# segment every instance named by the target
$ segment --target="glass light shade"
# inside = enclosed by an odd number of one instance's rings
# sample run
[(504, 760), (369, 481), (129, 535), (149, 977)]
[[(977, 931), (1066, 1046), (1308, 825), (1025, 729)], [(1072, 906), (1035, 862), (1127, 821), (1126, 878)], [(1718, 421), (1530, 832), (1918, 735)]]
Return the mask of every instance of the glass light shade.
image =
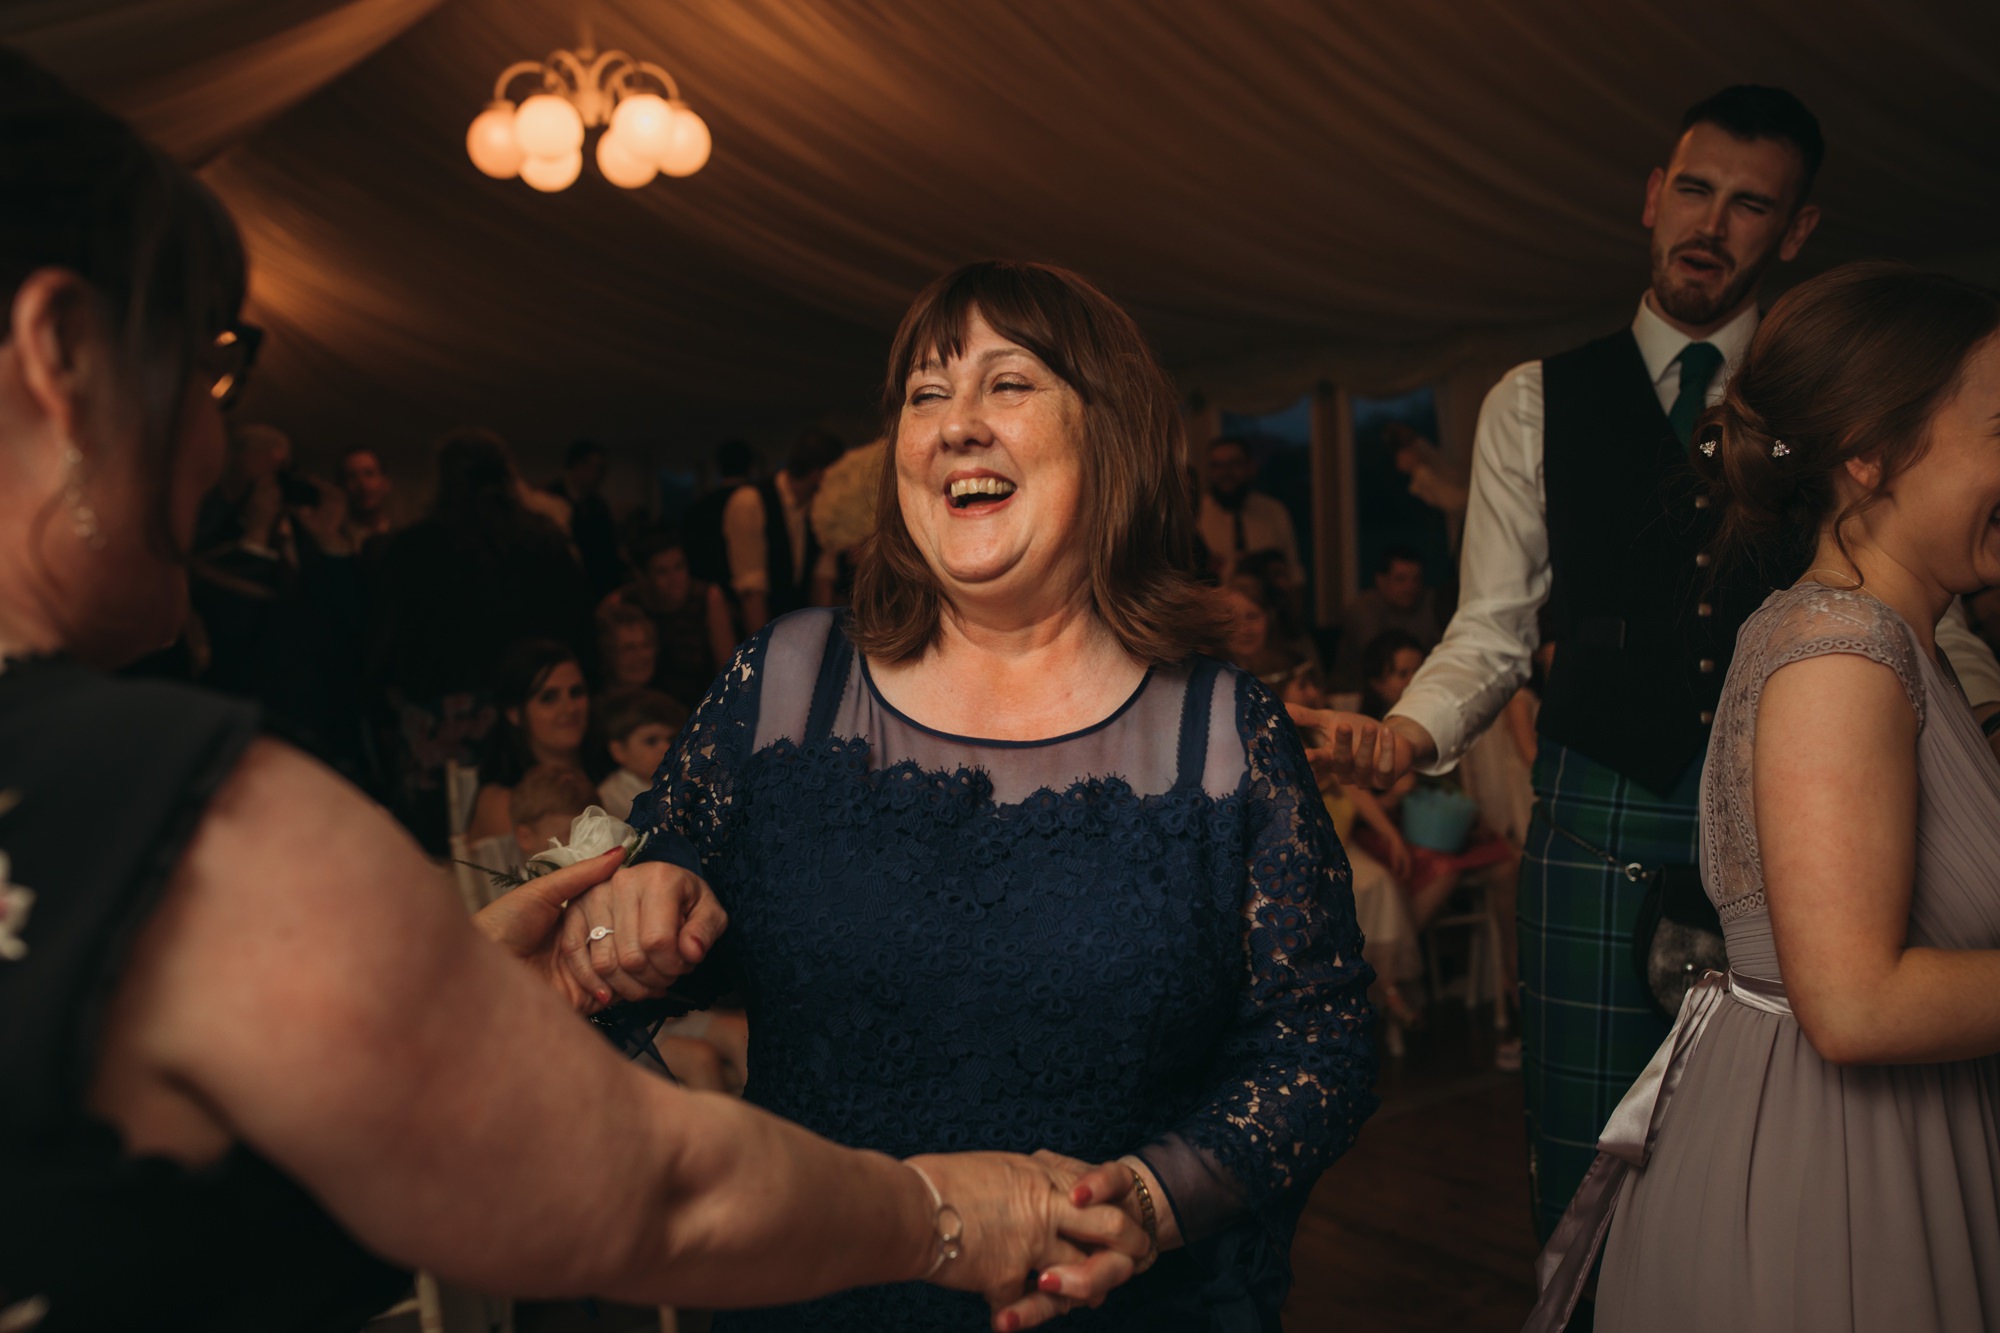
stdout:
[(674, 113), (666, 100), (654, 94), (640, 93), (627, 96), (620, 100), (612, 114), (610, 123), (626, 152), (645, 158), (657, 158), (670, 146)]
[(560, 159), (581, 149), (586, 129), (578, 111), (567, 99), (553, 94), (544, 93), (532, 96), (523, 101), (515, 114), (515, 135), (522, 150), (529, 158)]
[(556, 158), (527, 157), (520, 168), (521, 179), (536, 190), (544, 192), (559, 192), (575, 182), (582, 170), (582, 153), (580, 148)]
[(692, 175), (703, 167), (709, 158), (712, 147), (711, 135), (704, 121), (683, 103), (675, 102), (670, 105), (674, 113), (670, 128), (670, 142), (657, 159), (661, 173), (677, 177)]
[(470, 159), (480, 172), (497, 179), (509, 179), (518, 174), (525, 156), (516, 138), (514, 106), (509, 101), (494, 102), (473, 121), (467, 133), (467, 149)]
[(596, 160), (599, 171), (608, 182), (623, 189), (639, 189), (652, 182), (659, 170), (650, 157), (632, 152), (624, 137), (624, 131), (614, 118), (614, 124), (599, 139), (596, 150)]

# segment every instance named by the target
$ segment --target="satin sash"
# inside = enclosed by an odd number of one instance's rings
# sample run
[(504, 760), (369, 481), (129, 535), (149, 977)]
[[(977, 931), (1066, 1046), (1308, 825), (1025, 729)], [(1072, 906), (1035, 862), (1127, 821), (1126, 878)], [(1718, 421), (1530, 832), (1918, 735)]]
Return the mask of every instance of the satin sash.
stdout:
[(1598, 1154), (1535, 1265), (1540, 1297), (1522, 1333), (1558, 1333), (1565, 1328), (1585, 1287), (1608, 1232), (1621, 1188), (1629, 1172), (1645, 1168), (1669, 1104), (1684, 1077), (1687, 1062), (1724, 997), (1766, 1013), (1790, 1018), (1793, 1012), (1780, 982), (1709, 970), (1687, 993), (1670, 1033), (1612, 1113), (1598, 1142)]

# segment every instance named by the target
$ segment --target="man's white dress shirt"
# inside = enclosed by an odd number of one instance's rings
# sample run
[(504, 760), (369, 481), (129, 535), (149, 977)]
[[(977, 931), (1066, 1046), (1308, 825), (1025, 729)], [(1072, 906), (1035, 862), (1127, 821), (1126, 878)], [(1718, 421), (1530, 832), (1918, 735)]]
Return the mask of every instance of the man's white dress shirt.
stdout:
[[(1545, 418), (1542, 363), (1538, 360), (1515, 367), (1485, 396), (1476, 430), (1469, 502), (1462, 550), (1459, 605), (1443, 637), (1390, 713), (1420, 723), (1437, 743), (1438, 760), (1422, 772), (1449, 771), (1527, 679), (1539, 637), (1537, 613), (1548, 597), (1551, 577), (1543, 475)], [(1975, 707), (2000, 701), (2000, 669), (1955, 602), (1937, 629), (1937, 644), (1950, 660)], [(1669, 325), (1643, 297), (1631, 328), (1664, 411), (1678, 398), (1680, 354), (1693, 340)], [(1716, 403), (1752, 341), (1760, 318), (1754, 305), (1707, 338), (1725, 357), (1708, 388), (1709, 405)]]
[(1248, 553), (1269, 550), (1282, 551), (1287, 565), (1287, 579), (1295, 584), (1302, 579), (1302, 567), (1290, 514), (1282, 502), (1264, 493), (1252, 491), (1247, 495), (1241, 513), (1244, 539), (1240, 547), (1236, 540), (1236, 515), (1216, 501), (1213, 495), (1204, 490), (1197, 514), (1198, 528), (1211, 556), (1233, 562)]

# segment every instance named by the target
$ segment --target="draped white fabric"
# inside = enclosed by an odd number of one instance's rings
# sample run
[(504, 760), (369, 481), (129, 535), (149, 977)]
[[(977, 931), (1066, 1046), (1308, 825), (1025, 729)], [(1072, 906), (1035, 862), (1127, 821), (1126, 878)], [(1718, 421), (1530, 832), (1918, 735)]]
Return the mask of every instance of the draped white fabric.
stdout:
[(202, 169), (240, 217), (254, 261), (253, 313), (275, 336), (248, 410), (286, 425), (310, 449), (364, 438), (400, 450), (455, 421), (485, 421), (533, 449), (582, 433), (696, 455), (723, 426), (772, 430), (831, 411), (865, 420), (893, 323), (919, 285), (956, 262), (992, 254), (1043, 258), (1083, 269), (1133, 309), (1186, 386), (1232, 408), (1289, 400), (1324, 378), (1376, 393), (1442, 377), (1468, 396), (1510, 360), (1623, 321), (1645, 280), (1639, 191), (1689, 101), (1733, 80), (1784, 83), (1817, 109), (1832, 147), (1819, 192), (1829, 216), (1795, 275), (1866, 254), (1972, 267), (1990, 262), (2000, 186), (2000, 6), (1969, 0), (1566, 0), (1322, 0), (1318, 4), (1217, 0), (603, 0), (588, 9), (596, 42), (664, 63), (714, 131), (715, 155), (701, 174), (625, 193), (594, 174), (556, 197), (480, 177), (464, 155), (463, 134), (505, 64), (579, 41), (573, 5), (538, 0), (14, 0), (0, 10), (0, 36), (37, 54)]

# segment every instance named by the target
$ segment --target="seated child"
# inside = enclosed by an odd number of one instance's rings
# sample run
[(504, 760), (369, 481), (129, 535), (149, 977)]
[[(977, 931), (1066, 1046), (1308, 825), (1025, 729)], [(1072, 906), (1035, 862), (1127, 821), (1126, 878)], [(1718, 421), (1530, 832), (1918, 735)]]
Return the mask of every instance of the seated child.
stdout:
[(543, 764), (531, 768), (509, 794), (508, 809), (521, 861), (549, 848), (551, 841), (567, 842), (574, 818), (596, 802), (596, 794), (583, 772), (564, 766)]
[[(1505, 842), (1490, 832), (1482, 831), (1460, 852), (1446, 853), (1407, 844), (1398, 831), (1393, 839), (1371, 827), (1357, 833), (1361, 846), (1390, 862), (1409, 892), (1412, 920), (1420, 931), (1446, 903), (1467, 872), (1501, 864), (1513, 855)], [(1403, 631), (1389, 629), (1365, 645), (1362, 655), (1364, 679), (1363, 712), (1380, 719), (1399, 702), (1427, 653), (1421, 643)], [(1416, 785), (1416, 776), (1410, 773), (1378, 798), (1381, 809), (1394, 813)]]
[(628, 819), (635, 799), (650, 788), (654, 774), (687, 719), (687, 710), (671, 697), (652, 689), (635, 689), (607, 698), (602, 711), (609, 752), (617, 768), (597, 789), (598, 802), (613, 818)]
[(605, 601), (596, 614), (599, 636), (600, 659), (603, 664), (606, 696), (651, 686), (655, 678), (658, 654), (658, 631), (653, 619), (640, 608), (616, 599), (615, 595)]

